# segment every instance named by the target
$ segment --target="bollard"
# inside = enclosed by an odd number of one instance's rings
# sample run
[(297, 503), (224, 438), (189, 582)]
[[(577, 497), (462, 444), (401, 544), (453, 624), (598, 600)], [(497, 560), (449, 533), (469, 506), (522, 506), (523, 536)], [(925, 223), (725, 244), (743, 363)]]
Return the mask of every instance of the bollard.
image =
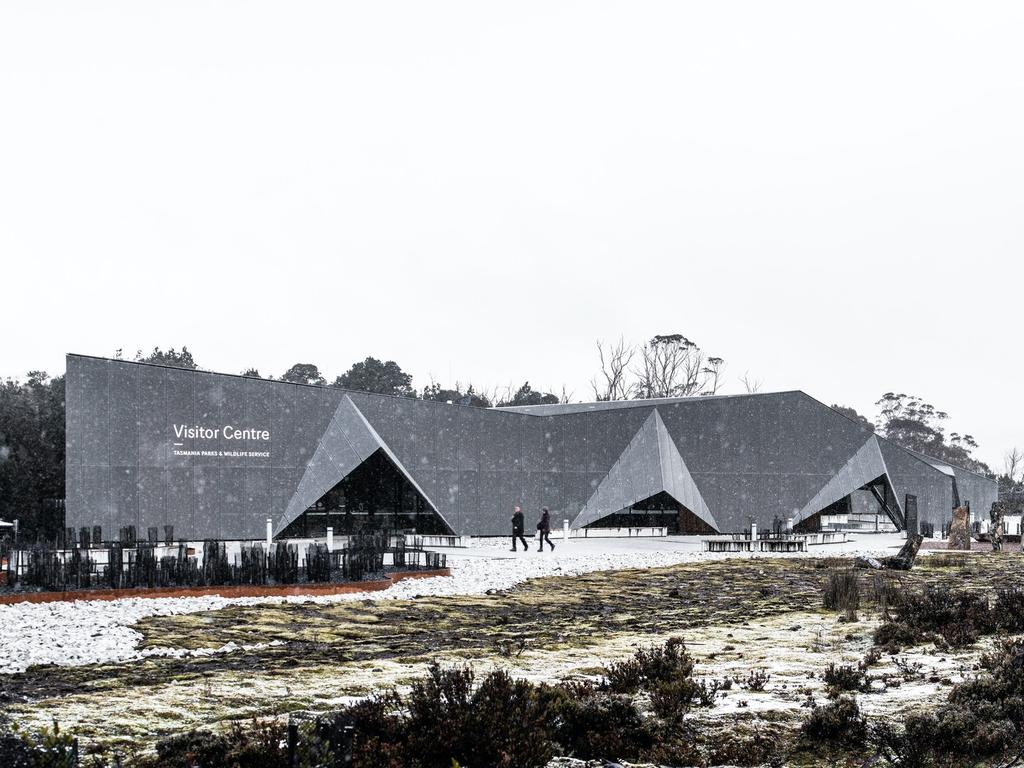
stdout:
[(334, 548), (334, 531), (333, 527), (326, 527), (326, 544), (328, 552), (333, 552)]
[(269, 553), (272, 541), (272, 519), (267, 517), (266, 522), (266, 548), (268, 553)]
[(755, 522), (751, 522), (750, 534), (751, 538), (751, 551), (753, 552), (757, 550), (757, 525)]
[(563, 541), (567, 541), (569, 539), (570, 521), (567, 519), (563, 519)]
[(296, 723), (289, 717), (287, 728), (287, 759), (289, 768), (297, 768), (298, 729)]

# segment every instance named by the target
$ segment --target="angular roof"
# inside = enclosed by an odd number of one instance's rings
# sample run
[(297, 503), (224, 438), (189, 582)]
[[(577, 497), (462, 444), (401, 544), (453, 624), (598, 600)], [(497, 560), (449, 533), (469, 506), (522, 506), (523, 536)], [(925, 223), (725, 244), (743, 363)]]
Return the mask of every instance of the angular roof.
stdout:
[(662, 492), (666, 493), (710, 526), (718, 530), (718, 525), (700, 492), (657, 410), (654, 409), (623, 451), (574, 520), (573, 527), (584, 526)]

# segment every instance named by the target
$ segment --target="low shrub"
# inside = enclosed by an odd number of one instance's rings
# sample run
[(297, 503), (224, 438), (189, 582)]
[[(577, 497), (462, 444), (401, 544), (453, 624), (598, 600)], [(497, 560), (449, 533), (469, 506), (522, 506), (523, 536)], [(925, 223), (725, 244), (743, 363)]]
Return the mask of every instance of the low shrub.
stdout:
[(997, 613), (991, 609), (985, 596), (966, 592), (954, 592), (946, 587), (930, 586), (919, 592), (906, 592), (901, 594), (895, 606), (898, 618), (886, 622), (876, 629), (873, 639), (876, 645), (891, 647), (895, 646), (912, 645), (933, 641), (944, 647), (961, 648), (973, 644), (980, 635), (990, 634), (998, 628)]
[(1000, 629), (1010, 633), (1019, 633), (1024, 632), (1024, 589), (1011, 588), (1009, 589), (999, 589), (996, 594), (996, 598), (993, 607), (995, 622)]
[(1001, 641), (981, 659), (983, 674), (954, 686), (946, 702), (931, 713), (907, 716), (900, 725), (881, 722), (872, 725), (871, 739), (877, 750), (890, 764), (915, 768), (932, 764), (963, 765), (991, 764), (1015, 756), (1024, 742), (1024, 639)]
[(214, 732), (206, 730), (195, 730), (157, 741), (155, 758), (148, 764), (154, 768), (193, 768), (197, 766), (230, 766), (240, 768), (287, 768), (286, 724), (275, 721), (260, 721), (255, 719), (250, 722), (234, 722), (225, 732)]
[(649, 690), (654, 684), (671, 682), (691, 677), (694, 664), (681, 638), (670, 638), (663, 646), (638, 649), (632, 658), (622, 662), (614, 663), (607, 667), (604, 688), (610, 692), (631, 694), (643, 690)]
[(582, 759), (596, 759), (643, 755), (656, 741), (652, 724), (641, 713), (629, 696), (598, 691), (593, 696), (581, 700), (563, 699), (560, 706), (554, 708), (554, 737), (564, 752)]
[(754, 669), (744, 679), (740, 681), (740, 685), (743, 689), (756, 692), (763, 691), (770, 680), (771, 676), (765, 669)]
[(650, 701), (653, 712), (659, 717), (666, 720), (679, 720), (688, 713), (695, 700), (699, 698), (702, 704), (709, 700), (708, 707), (717, 693), (717, 687), (712, 692), (703, 680), (697, 683), (690, 679), (683, 679), (670, 682), (657, 683), (650, 691)]
[(813, 704), (801, 727), (801, 732), (804, 737), (813, 741), (824, 741), (854, 745), (864, 744), (867, 734), (867, 726), (854, 697), (844, 696), (822, 705)]
[(77, 768), (77, 752), (74, 739), (68, 732), (62, 731), (55, 720), (52, 727), (44, 727), (37, 731), (16, 732), (9, 735), (0, 735), (0, 764), (6, 768)]
[(829, 690), (829, 697), (836, 697), (842, 692), (865, 691), (869, 686), (869, 682), (865, 673), (860, 669), (852, 665), (837, 665), (831, 662), (823, 673), (823, 680)]
[(823, 605), (828, 610), (840, 611), (849, 620), (855, 620), (857, 611), (860, 606), (860, 593), (858, 575), (854, 569), (833, 569), (829, 572), (823, 595)]

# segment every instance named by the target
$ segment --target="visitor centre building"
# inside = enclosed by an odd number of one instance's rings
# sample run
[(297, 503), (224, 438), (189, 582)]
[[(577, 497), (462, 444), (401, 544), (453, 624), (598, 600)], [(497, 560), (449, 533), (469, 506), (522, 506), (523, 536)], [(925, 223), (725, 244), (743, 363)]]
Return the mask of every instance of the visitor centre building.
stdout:
[(790, 392), (501, 408), (482, 408), (69, 354), (66, 378), (66, 524), (70, 527), (101, 526), (107, 540), (122, 529), (173, 526), (176, 539), (262, 539), (269, 518), (276, 538), (299, 538), (371, 528), (413, 529), (422, 533), (506, 535), (513, 505), (520, 504), (529, 519), (543, 505), (575, 528), (662, 524), (677, 533), (739, 532), (751, 524), (810, 530), (869, 511), (898, 529), (948, 523), (952, 508), (969, 503), (976, 520), (987, 513), (998, 492), (994, 480), (903, 449), (801, 391)]

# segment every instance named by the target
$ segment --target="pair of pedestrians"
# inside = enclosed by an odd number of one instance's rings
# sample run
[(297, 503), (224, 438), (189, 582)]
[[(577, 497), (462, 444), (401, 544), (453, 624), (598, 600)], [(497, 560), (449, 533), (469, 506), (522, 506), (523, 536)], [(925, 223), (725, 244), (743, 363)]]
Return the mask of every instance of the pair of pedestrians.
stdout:
[[(512, 527), (512, 547), (510, 551), (517, 552), (517, 540), (521, 542), (525, 552), (529, 549), (528, 544), (524, 536), (524, 517), (520, 507), (516, 505), (511, 519)], [(554, 546), (550, 539), (550, 513), (547, 507), (541, 507), (542, 514), (536, 526), (539, 533), (539, 552), (543, 552), (545, 540), (553, 552)]]

